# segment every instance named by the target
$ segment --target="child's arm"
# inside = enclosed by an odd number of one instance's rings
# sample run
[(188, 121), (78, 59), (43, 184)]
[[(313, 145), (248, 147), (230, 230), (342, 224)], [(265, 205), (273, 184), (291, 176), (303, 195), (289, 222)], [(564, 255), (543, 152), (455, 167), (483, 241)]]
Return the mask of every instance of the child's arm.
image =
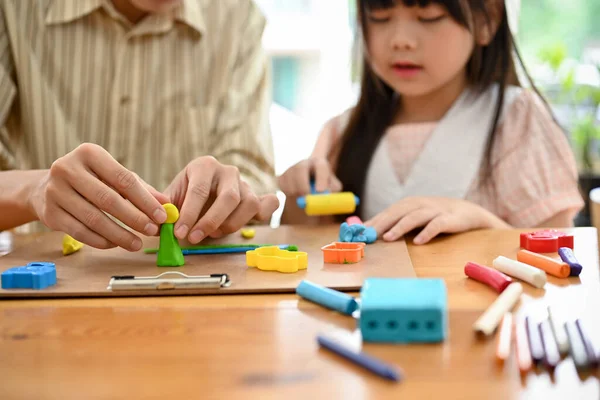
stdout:
[(574, 223), (573, 222), (573, 214), (570, 210), (566, 210), (558, 213), (553, 216), (547, 220), (541, 223), (536, 227), (540, 228), (566, 228), (573, 227)]
[(286, 195), (286, 202), (281, 220), (282, 224), (322, 224), (334, 222), (332, 217), (308, 217), (303, 210), (296, 205), (296, 198), (310, 193), (310, 180), (315, 179), (316, 191), (325, 191), (338, 192), (342, 189), (342, 185), (333, 173), (332, 166), (328, 155), (336, 139), (338, 121), (340, 117), (335, 117), (326, 123), (320, 133), (310, 158), (300, 162), (290, 168), (278, 178), (279, 187)]
[(572, 226), (574, 217), (584, 204), (578, 188), (578, 171), (574, 156), (566, 135), (554, 121), (541, 100), (532, 92), (526, 90), (510, 106), (497, 132), (492, 157), (492, 180), (496, 213), (513, 226), (526, 228), (541, 227), (554, 227), (558, 228)]
[(327, 159), (332, 148), (333, 144), (335, 144), (338, 138), (338, 132), (339, 120), (342, 116), (336, 116), (325, 123), (325, 124), (319, 135), (312, 152), (310, 158), (322, 158)]

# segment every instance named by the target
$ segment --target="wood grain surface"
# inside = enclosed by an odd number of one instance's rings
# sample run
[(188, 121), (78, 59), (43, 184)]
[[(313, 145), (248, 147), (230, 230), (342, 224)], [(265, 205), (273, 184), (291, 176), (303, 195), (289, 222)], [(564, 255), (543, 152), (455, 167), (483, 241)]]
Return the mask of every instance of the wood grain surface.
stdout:
[[(600, 387), (597, 371), (577, 372), (570, 357), (565, 358), (552, 375), (542, 367), (521, 378), (513, 354), (504, 366), (494, 361), (495, 340), (475, 338), (471, 325), (497, 296), (492, 290), (465, 277), (462, 269), (467, 260), (488, 264), (498, 255), (516, 257), (519, 230), (495, 230), (474, 232), (439, 239), (426, 246), (409, 245), (408, 249), (418, 277), (442, 277), (448, 286), (450, 331), (448, 340), (442, 344), (401, 346), (365, 344), (364, 351), (402, 368), (406, 379), (398, 384), (389, 383), (317, 347), (315, 336), (320, 332), (340, 331), (350, 333), (357, 327), (353, 319), (299, 299), (294, 294), (125, 298), (0, 300), (0, 399), (306, 399), (324, 399), (599, 399)], [(525, 285), (525, 293), (517, 310), (518, 319), (526, 314), (538, 319), (544, 318), (545, 305), (552, 304), (563, 319), (583, 318), (595, 339), (600, 338), (600, 285), (598, 266), (598, 240), (595, 228), (578, 228), (573, 231), (576, 235), (575, 252), (584, 267), (581, 277), (562, 280), (550, 277), (544, 290)], [(33, 239), (26, 237), (12, 242), (13, 249)]]

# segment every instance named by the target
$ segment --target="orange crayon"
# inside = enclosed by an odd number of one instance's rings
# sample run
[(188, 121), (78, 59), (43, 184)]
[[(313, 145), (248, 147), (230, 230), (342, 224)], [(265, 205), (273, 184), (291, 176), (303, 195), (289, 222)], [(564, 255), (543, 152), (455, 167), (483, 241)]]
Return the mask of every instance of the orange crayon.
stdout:
[(570, 267), (567, 263), (536, 253), (526, 250), (519, 250), (517, 254), (517, 260), (540, 269), (554, 276), (561, 278), (567, 278), (570, 273)]

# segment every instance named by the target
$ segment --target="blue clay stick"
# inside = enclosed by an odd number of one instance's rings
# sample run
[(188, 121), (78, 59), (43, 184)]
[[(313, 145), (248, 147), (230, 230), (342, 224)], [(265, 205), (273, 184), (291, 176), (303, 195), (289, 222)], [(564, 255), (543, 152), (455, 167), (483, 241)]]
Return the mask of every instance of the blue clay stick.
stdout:
[(350, 295), (310, 282), (306, 280), (302, 280), (296, 289), (296, 293), (303, 298), (323, 306), (340, 312), (347, 315), (351, 315), (358, 307), (356, 300)]

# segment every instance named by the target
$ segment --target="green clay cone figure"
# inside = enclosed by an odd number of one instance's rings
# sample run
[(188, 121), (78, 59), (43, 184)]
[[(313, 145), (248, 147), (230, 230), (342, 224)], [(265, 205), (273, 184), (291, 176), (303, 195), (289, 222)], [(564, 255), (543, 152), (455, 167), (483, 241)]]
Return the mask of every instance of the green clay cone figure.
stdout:
[(183, 254), (177, 239), (174, 234), (174, 225), (179, 217), (178, 209), (172, 204), (169, 203), (162, 205), (168, 215), (166, 221), (161, 225), (160, 232), (159, 250), (157, 256), (157, 266), (162, 267), (172, 267), (181, 266), (185, 263)]

